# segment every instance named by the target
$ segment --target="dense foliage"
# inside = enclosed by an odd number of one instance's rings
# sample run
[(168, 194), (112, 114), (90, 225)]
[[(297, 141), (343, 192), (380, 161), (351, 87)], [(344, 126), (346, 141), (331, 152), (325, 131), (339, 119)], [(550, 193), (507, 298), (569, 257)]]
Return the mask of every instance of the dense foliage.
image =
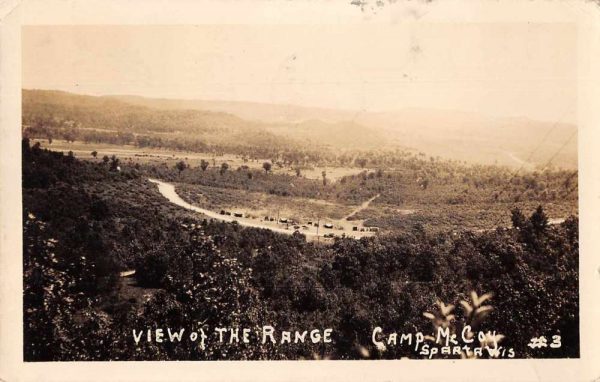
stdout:
[[(579, 351), (578, 280), (578, 220), (576, 215), (557, 225), (549, 225), (544, 209), (504, 211), (514, 226), (480, 233), (467, 231), (431, 233), (417, 229), (398, 234), (355, 240), (338, 238), (332, 246), (305, 241), (301, 235), (289, 236), (206, 220), (165, 203), (154, 186), (141, 176), (147, 169), (96, 162), (79, 161), (71, 156), (31, 147), (26, 139), (23, 143), (24, 327), (25, 359), (31, 361), (56, 360), (261, 359), (334, 358), (338, 359), (420, 357), (407, 347), (391, 347), (382, 352), (371, 345), (371, 330), (376, 326), (400, 332), (430, 331), (430, 323), (422, 314), (433, 309), (437, 299), (456, 304), (473, 290), (480, 292), (494, 291), (494, 310), (481, 328), (505, 334), (503, 346), (514, 347), (517, 357), (578, 357)], [(278, 346), (255, 343), (232, 346), (212, 343), (203, 350), (193, 343), (135, 343), (131, 331), (160, 327), (211, 328), (222, 326), (254, 328), (267, 324), (283, 330), (333, 328), (333, 343)], [(526, 345), (533, 336), (561, 334), (562, 348), (532, 349)], [(135, 269), (135, 281), (118, 275), (120, 271)], [(393, 182), (385, 173), (365, 182)], [(546, 180), (551, 186), (564, 180)], [(362, 182), (359, 178), (347, 182)]]

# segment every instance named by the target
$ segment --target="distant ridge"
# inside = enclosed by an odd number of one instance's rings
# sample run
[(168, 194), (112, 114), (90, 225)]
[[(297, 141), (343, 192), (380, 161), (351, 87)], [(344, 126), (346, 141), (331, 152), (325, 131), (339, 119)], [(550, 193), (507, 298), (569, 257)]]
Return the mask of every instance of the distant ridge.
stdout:
[[(515, 117), (495, 118), (468, 112), (408, 108), (393, 112), (357, 112), (324, 108), (236, 101), (157, 99), (131, 95), (87, 96), (60, 91), (42, 90), (23, 90), (24, 108), (33, 103), (44, 103), (46, 109), (61, 107), (82, 113), (90, 107), (115, 111), (164, 111), (186, 124), (179, 134), (201, 133), (201, 138), (221, 143), (233, 141), (250, 143), (249, 138), (256, 139), (251, 144), (271, 144), (284, 143), (329, 148), (333, 150), (345, 149), (374, 150), (385, 148), (419, 151), (431, 156), (437, 156), (475, 163), (498, 164), (531, 169), (548, 164), (555, 167), (577, 168), (577, 126), (559, 122), (553, 123)], [(250, 131), (261, 132), (250, 137), (245, 133)], [(116, 126), (123, 129), (127, 126)]]
[[(219, 111), (233, 114), (241, 118), (271, 124), (282, 124), (295, 123), (299, 129), (291, 135), (299, 136), (302, 132), (313, 133), (317, 127), (330, 129), (329, 134), (319, 134), (319, 138), (326, 141), (337, 140), (339, 144), (355, 147), (361, 143), (369, 148), (378, 142), (369, 142), (368, 135), (376, 134), (382, 145), (413, 149), (432, 155), (473, 162), (492, 164), (496, 163), (517, 167), (526, 162), (526, 168), (533, 168), (537, 165), (543, 165), (555, 155), (550, 164), (556, 167), (577, 168), (577, 141), (576, 136), (577, 126), (568, 123), (539, 121), (523, 117), (494, 118), (472, 112), (407, 108), (392, 112), (367, 112), (289, 105), (234, 101), (156, 99), (126, 95), (110, 97), (134, 104), (164, 109), (186, 109)], [(312, 129), (305, 125), (313, 123)]]

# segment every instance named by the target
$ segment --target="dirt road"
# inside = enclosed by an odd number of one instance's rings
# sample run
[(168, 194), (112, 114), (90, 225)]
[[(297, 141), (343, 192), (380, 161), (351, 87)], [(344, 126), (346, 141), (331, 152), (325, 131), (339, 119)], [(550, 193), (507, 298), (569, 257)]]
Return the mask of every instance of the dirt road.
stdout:
[[(158, 185), (159, 192), (172, 203), (189, 210), (201, 213), (212, 219), (228, 222), (236, 222), (242, 226), (266, 229), (276, 232), (290, 235), (297, 231), (289, 225), (275, 222), (268, 222), (257, 219), (253, 219), (244, 217), (237, 217), (230, 215), (224, 215), (217, 212), (195, 206), (189, 203), (183, 199), (176, 193), (174, 185), (169, 183), (154, 179), (148, 179), (149, 181)], [(313, 226), (306, 226), (306, 228), (297, 230), (301, 233), (308, 238), (323, 238), (325, 234), (330, 233), (330, 231), (323, 227), (318, 228)], [(372, 236), (372, 232), (364, 232), (342, 231), (338, 230), (332, 233), (339, 235), (343, 233), (350, 237)]]
[(344, 220), (349, 220), (350, 218), (368, 207), (370, 203), (380, 196), (380, 194), (378, 194), (364, 202), (359, 206), (355, 209), (349, 214), (342, 219)]

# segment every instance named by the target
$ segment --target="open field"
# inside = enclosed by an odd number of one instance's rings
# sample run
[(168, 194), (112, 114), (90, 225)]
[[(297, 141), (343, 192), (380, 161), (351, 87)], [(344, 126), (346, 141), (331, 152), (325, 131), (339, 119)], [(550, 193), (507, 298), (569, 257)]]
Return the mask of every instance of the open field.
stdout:
[(317, 199), (293, 197), (286, 197), (259, 192), (247, 192), (239, 190), (181, 183), (176, 186), (179, 194), (185, 199), (205, 208), (216, 210), (226, 209), (233, 211), (241, 210), (250, 215), (261, 218), (265, 216), (277, 216), (286, 217), (297, 221), (316, 220), (320, 217), (339, 220), (352, 211), (354, 207), (350, 205), (345, 205)]
[[(512, 224), (510, 210), (516, 207), (522, 210), (534, 210), (539, 203), (534, 201), (513, 203), (438, 204), (416, 203), (400, 207), (390, 204), (378, 204), (375, 197), (368, 199), (373, 202), (366, 206), (344, 204), (309, 198), (285, 197), (257, 192), (247, 192), (239, 190), (181, 183), (176, 185), (176, 190), (181, 197), (192, 204), (215, 211), (238, 212), (255, 219), (262, 219), (266, 216), (273, 218), (279, 217), (294, 220), (302, 226), (320, 219), (321, 223), (330, 223), (350, 235), (353, 227), (377, 227), (388, 232), (398, 231), (403, 232), (410, 231), (419, 225), (430, 231), (443, 231), (449, 229), (460, 231), (467, 230), (484, 230), (502, 226), (508, 227)], [(577, 206), (571, 203), (559, 202), (543, 204), (550, 221), (558, 221), (577, 213)]]
[[(522, 202), (517, 203), (494, 204), (490, 203), (434, 206), (428, 205), (411, 205), (407, 210), (400, 210), (391, 206), (380, 205), (368, 208), (355, 215), (366, 225), (380, 227), (388, 231), (406, 231), (418, 226), (432, 232), (444, 231), (449, 229), (459, 231), (467, 230), (476, 231), (493, 229), (497, 227), (511, 227), (511, 210), (515, 208), (522, 210), (534, 210), (540, 202)], [(562, 221), (567, 217), (578, 213), (577, 206), (569, 203), (548, 203), (543, 206), (549, 217), (550, 223)]]
[[(242, 215), (246, 218), (253, 220), (255, 225), (258, 222), (266, 228), (284, 228), (293, 232), (295, 225), (300, 233), (312, 235), (317, 233), (321, 236), (326, 234), (343, 235), (356, 238), (372, 235), (373, 231), (360, 220), (349, 220), (344, 217), (357, 208), (349, 206), (313, 199), (283, 197), (254, 192), (248, 193), (235, 190), (226, 190), (207, 187), (179, 184), (176, 188), (179, 195), (185, 200), (194, 205), (198, 205), (216, 211)], [(315, 228), (319, 225), (319, 231)]]
[(280, 215), (281, 210), (276, 213), (260, 212), (254, 209), (250, 210), (244, 207), (234, 208), (233, 212), (228, 209), (215, 210), (198, 207), (192, 199), (201, 199), (203, 195), (188, 189), (184, 194), (186, 199), (181, 197), (174, 185), (149, 178), (150, 182), (157, 184), (160, 193), (172, 203), (189, 210), (197, 212), (215, 220), (238, 224), (242, 226), (269, 230), (273, 232), (291, 235), (299, 233), (305, 236), (307, 240), (332, 239), (336, 237), (346, 237), (358, 239), (364, 237), (373, 236), (376, 231), (363, 226), (360, 222), (349, 222), (345, 220), (303, 218), (298, 215)]
[[(50, 145), (47, 139), (31, 139), (32, 144), (39, 142), (42, 147), (65, 153), (72, 151), (77, 158), (86, 160), (101, 161), (104, 155), (110, 156), (115, 155), (125, 162), (129, 162), (159, 165), (164, 163), (171, 167), (180, 161), (184, 161), (191, 167), (199, 167), (202, 160), (208, 161), (211, 167), (220, 167), (222, 163), (227, 163), (232, 170), (242, 166), (262, 171), (264, 162), (270, 159), (251, 159), (243, 160), (241, 156), (232, 154), (226, 154), (203, 153), (155, 148), (141, 148), (131, 145), (119, 145), (104, 143), (88, 143), (80, 141), (69, 142), (55, 138)], [(322, 172), (325, 171), (330, 182), (334, 182), (342, 177), (360, 173), (363, 169), (352, 167), (322, 167), (301, 168), (302, 177), (318, 180), (322, 179)], [(271, 171), (276, 174), (296, 175), (296, 170), (292, 168), (273, 165)], [(97, 151), (97, 159), (92, 156), (92, 151)]]
[[(274, 166), (268, 175), (263, 172), (262, 161), (242, 160), (239, 156), (230, 154), (215, 156), (204, 153), (180, 152), (168, 150), (106, 144), (93, 144), (56, 140), (50, 145), (45, 140), (35, 141), (63, 152), (73, 151), (74, 156), (100, 164), (104, 155), (118, 157), (124, 167), (141, 165), (142, 171), (157, 169), (161, 171), (149, 173), (151, 177), (163, 177), (175, 183), (181, 197), (195, 205), (217, 212), (222, 210), (235, 211), (257, 219), (284, 217), (297, 222), (300, 227), (317, 220), (331, 224), (342, 232), (360, 230), (365, 227), (377, 227), (388, 232), (414, 230), (417, 226), (431, 231), (458, 230), (482, 230), (511, 225), (510, 211), (515, 207), (529, 211), (542, 202), (550, 219), (562, 219), (577, 213), (576, 184), (570, 181), (571, 173), (541, 173), (524, 170), (518, 178), (509, 178), (510, 172), (490, 167), (487, 174), (460, 167), (444, 169), (445, 164), (427, 161), (411, 164), (416, 170), (405, 167), (386, 169), (384, 173), (352, 168), (327, 169), (327, 187), (321, 184), (321, 174), (316, 170), (302, 172), (299, 178), (292, 170)], [(183, 161), (190, 167), (181, 172), (174, 170), (177, 163)], [(200, 160), (209, 160), (209, 168), (205, 171), (199, 170)], [(230, 169), (224, 174), (219, 172), (222, 163), (228, 163)], [(99, 153), (94, 159), (91, 154), (95, 150)], [(562, 184), (567, 181), (571, 183), (566, 189)], [(342, 175), (336, 182), (331, 178)], [(367, 206), (358, 207), (370, 200)]]

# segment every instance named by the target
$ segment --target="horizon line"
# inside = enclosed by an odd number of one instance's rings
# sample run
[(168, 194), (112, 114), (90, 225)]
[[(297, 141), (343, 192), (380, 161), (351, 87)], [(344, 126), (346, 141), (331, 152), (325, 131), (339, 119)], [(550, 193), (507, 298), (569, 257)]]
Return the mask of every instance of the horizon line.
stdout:
[[(28, 88), (22, 87), (21, 90), (34, 91), (53, 91), (82, 96), (87, 96), (100, 98), (121, 97), (137, 97), (149, 100), (180, 101), (215, 102), (229, 103), (254, 104), (268, 106), (290, 107), (306, 109), (314, 109), (338, 112), (354, 113), (356, 114), (360, 113), (373, 115), (391, 113), (397, 113), (402, 111), (413, 110), (451, 112), (457, 113), (474, 115), (492, 119), (519, 119), (547, 123), (570, 125), (578, 127), (577, 122), (573, 121), (550, 120), (546, 119), (534, 118), (523, 115), (492, 115), (477, 111), (462, 109), (430, 108), (418, 107), (411, 106), (393, 110), (389, 109), (383, 110), (366, 110), (337, 108), (318, 106), (273, 102), (242, 100), (211, 98), (213, 99), (201, 98), (172, 97), (164, 96), (159, 97), (137, 94), (118, 94), (114, 93), (110, 94), (96, 94), (80, 92), (55, 88)], [(236, 115), (233, 112), (227, 111), (228, 114)], [(204, 110), (210, 111), (208, 108)]]

